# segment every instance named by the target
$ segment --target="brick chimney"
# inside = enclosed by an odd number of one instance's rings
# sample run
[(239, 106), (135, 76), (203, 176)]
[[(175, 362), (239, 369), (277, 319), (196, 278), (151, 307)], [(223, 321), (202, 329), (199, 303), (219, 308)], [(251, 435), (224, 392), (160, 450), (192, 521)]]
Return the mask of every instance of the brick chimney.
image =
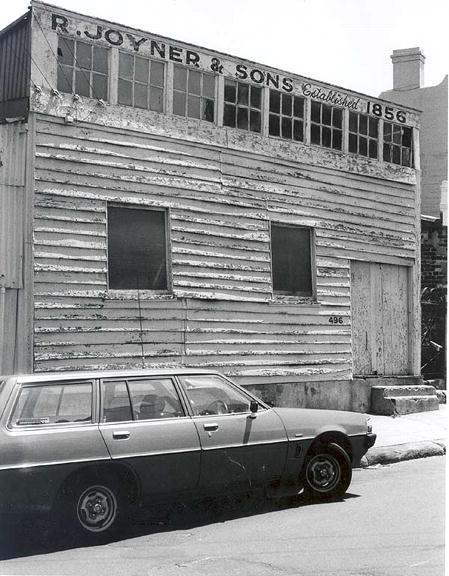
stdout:
[(425, 57), (422, 50), (418, 47), (406, 49), (394, 50), (391, 56), (393, 64), (393, 90), (410, 90), (423, 87), (424, 83), (424, 63)]

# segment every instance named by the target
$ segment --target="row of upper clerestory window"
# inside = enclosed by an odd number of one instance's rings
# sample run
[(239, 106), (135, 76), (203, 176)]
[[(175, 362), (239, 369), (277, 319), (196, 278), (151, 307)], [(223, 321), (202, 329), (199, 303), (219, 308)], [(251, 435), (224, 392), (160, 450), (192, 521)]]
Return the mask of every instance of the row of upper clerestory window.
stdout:
[[(61, 91), (104, 100), (108, 100), (108, 49), (87, 43), (60, 37), (58, 47), (58, 87)], [(118, 104), (164, 113), (166, 82), (165, 63), (138, 55), (119, 51), (117, 100)], [(214, 74), (175, 64), (173, 74), (172, 99), (172, 112), (177, 115), (212, 122), (216, 122), (217, 110), (217, 93), (216, 78)], [(236, 80), (224, 78), (223, 125), (256, 133), (263, 133), (263, 88)], [(269, 89), (268, 135), (304, 143), (306, 115), (305, 101), (303, 97)], [(312, 100), (310, 106), (310, 143), (342, 152), (344, 125), (342, 108)], [(379, 119), (357, 112), (349, 111), (348, 152), (374, 159), (379, 159)], [(389, 122), (383, 120), (383, 140), (381, 153), (384, 161), (404, 166), (413, 166), (412, 128)]]

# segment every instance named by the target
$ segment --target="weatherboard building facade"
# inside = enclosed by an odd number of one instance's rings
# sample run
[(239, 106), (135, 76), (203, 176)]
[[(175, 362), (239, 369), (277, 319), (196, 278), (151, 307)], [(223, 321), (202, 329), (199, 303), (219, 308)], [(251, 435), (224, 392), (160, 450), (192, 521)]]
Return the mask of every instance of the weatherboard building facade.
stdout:
[(0, 33), (0, 337), (1, 343), (0, 372), (180, 365), (218, 369), (276, 404), (369, 410), (372, 377), (419, 375), (419, 114), (416, 110), (241, 59), (33, 1), (29, 12)]

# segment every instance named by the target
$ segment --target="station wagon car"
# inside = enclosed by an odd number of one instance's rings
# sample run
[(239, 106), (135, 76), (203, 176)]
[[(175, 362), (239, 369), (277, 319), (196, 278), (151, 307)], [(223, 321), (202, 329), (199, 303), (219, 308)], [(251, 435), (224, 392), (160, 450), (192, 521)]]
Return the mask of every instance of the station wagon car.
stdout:
[(353, 469), (375, 441), (368, 416), (352, 412), (271, 407), (218, 373), (194, 370), (102, 371), (56, 373), (0, 377), (0, 506), (2, 511), (48, 511), (70, 523), (75, 530), (95, 537), (113, 531), (121, 514), (129, 505), (151, 503), (261, 488), (274, 497), (304, 490), (323, 497), (340, 497), (348, 489)]

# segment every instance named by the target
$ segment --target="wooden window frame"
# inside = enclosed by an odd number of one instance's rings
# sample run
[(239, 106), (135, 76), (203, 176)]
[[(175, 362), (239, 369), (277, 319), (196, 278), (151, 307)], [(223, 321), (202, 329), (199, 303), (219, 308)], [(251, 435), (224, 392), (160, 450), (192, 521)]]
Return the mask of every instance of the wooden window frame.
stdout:
[[(391, 163), (406, 167), (414, 168), (413, 128), (408, 126), (404, 126), (391, 122), (383, 121), (383, 146), (382, 157), (384, 162)], [(410, 146), (403, 144), (406, 132), (409, 131), (407, 138), (410, 142)], [(397, 156), (399, 161), (394, 161), (395, 153)], [(396, 138), (397, 142), (394, 141), (397, 134), (400, 138)]]
[[(167, 72), (166, 62), (138, 54), (133, 54), (119, 49), (118, 54), (117, 79), (117, 105), (127, 106), (143, 110), (148, 110), (154, 112), (165, 113), (165, 101), (167, 78), (166, 80)], [(128, 57), (133, 59), (133, 72), (131, 79), (120, 74), (120, 56)], [(141, 60), (145, 60), (148, 68), (148, 74), (147, 81), (142, 81), (136, 78), (136, 61), (137, 57)], [(120, 82), (126, 82), (131, 84), (131, 104), (120, 101)], [(142, 106), (136, 105), (136, 88), (140, 86), (146, 88), (146, 107)], [(159, 64), (162, 68), (162, 85), (152, 83), (152, 67)], [(152, 90), (161, 90), (161, 106), (153, 108), (151, 98)]]
[[(198, 120), (203, 120), (212, 123), (216, 123), (217, 112), (217, 84), (216, 77), (214, 74), (197, 69), (192, 69), (182, 65), (174, 64), (173, 69), (172, 103), (172, 113), (175, 115)], [(189, 91), (189, 78), (192, 73), (200, 74), (200, 92), (199, 94)], [(189, 114), (189, 96), (191, 96), (198, 99), (200, 104), (200, 117), (194, 116)], [(185, 70), (186, 74), (185, 90), (182, 90), (176, 86), (176, 79), (175, 81), (176, 70)], [(175, 94), (185, 94), (184, 113), (175, 112)], [(205, 77), (212, 78), (214, 83), (213, 94), (213, 98), (204, 94), (204, 81)], [(207, 101), (212, 101), (213, 105), (213, 116), (211, 120), (205, 117), (205, 105)]]
[[(379, 119), (362, 113), (349, 111), (348, 136), (348, 152), (354, 154), (376, 160), (378, 160), (379, 127)], [(355, 118), (356, 126), (354, 130), (351, 129), (351, 120)], [(366, 141), (366, 154), (361, 150), (363, 141)], [(366, 133), (361, 126), (362, 120), (366, 122)], [(371, 130), (373, 126), (375, 127), (376, 136), (371, 135)], [(355, 141), (355, 151), (351, 149), (351, 141)], [(373, 150), (376, 152), (373, 156), (371, 152)]]
[[(225, 77), (223, 103), (224, 101), (223, 112), (223, 126), (234, 128), (257, 134), (263, 134), (264, 116), (265, 111), (263, 106), (264, 96), (264, 91), (263, 87), (253, 85), (249, 83), (227, 78)], [(240, 110), (247, 110), (247, 127), (245, 128), (238, 125), (238, 116)], [(259, 130), (251, 130), (251, 113), (255, 113), (259, 114)], [(226, 98), (226, 87), (233, 84), (235, 88), (235, 99), (233, 102)], [(248, 88), (248, 103), (239, 102), (239, 90), (241, 86), (243, 90)], [(260, 107), (252, 105), (252, 96), (253, 90), (260, 90)], [(227, 106), (229, 110), (232, 106), (234, 109), (234, 123), (230, 124), (226, 123), (226, 110)]]
[[(66, 93), (78, 94), (82, 96), (108, 101), (110, 91), (109, 87), (110, 77), (110, 50), (103, 46), (99, 46), (86, 41), (58, 35), (57, 88)], [(89, 46), (91, 53), (91, 68), (83, 68), (78, 61), (78, 51), (80, 45)], [(94, 69), (95, 51), (103, 51), (106, 55), (106, 72)], [(78, 72), (84, 76), (87, 81), (89, 88), (89, 95), (80, 93), (76, 91), (77, 85), (76, 76)], [(93, 84), (94, 75), (104, 78), (106, 94), (96, 94)], [(72, 63), (68, 64), (63, 62), (64, 57), (62, 43), (72, 42), (74, 51), (70, 50), (70, 54)], [(70, 84), (71, 92), (67, 92), (61, 84), (64, 81)], [(70, 77), (68, 74), (70, 70)]]
[[(314, 100), (311, 100), (309, 119), (310, 127), (310, 144), (319, 146), (324, 148), (343, 152), (344, 140), (344, 127), (343, 114), (344, 110), (338, 107)], [(325, 129), (330, 131), (330, 145), (323, 144), (323, 135)], [(319, 106), (319, 113), (320, 119), (318, 122), (313, 119), (313, 112), (314, 106)], [(330, 122), (329, 124), (323, 121), (323, 111), (326, 111), (330, 112)], [(341, 115), (340, 126), (334, 125), (334, 115), (338, 112)], [(319, 130), (319, 142), (314, 142), (313, 137), (314, 127)], [(340, 146), (335, 145), (336, 134), (340, 134)]]
[[(279, 91), (274, 89), (269, 89), (268, 130), (268, 135), (272, 137), (277, 137), (295, 142), (305, 142), (305, 125), (306, 121), (305, 114), (305, 97)], [(271, 131), (271, 122), (273, 118), (279, 121), (279, 133), (276, 134)], [(279, 111), (272, 110), (272, 102), (275, 94), (279, 96)], [(301, 127), (301, 138), (295, 138), (295, 124), (297, 121)], [(302, 110), (302, 116), (295, 115), (295, 109), (297, 101), (301, 104)], [(284, 122), (288, 123), (290, 127), (290, 136), (284, 134)], [(289, 100), (291, 98), (290, 109), (289, 113), (285, 111), (284, 102)]]

